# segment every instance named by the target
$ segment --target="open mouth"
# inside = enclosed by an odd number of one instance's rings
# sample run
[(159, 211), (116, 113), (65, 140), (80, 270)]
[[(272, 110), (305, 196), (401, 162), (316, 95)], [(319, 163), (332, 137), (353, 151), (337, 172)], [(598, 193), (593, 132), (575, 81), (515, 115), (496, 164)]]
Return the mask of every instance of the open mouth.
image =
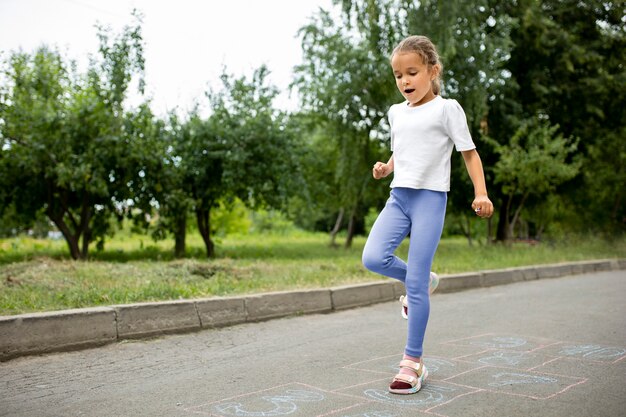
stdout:
[(414, 89), (406, 89), (404, 90), (405, 94), (410, 94), (416, 90)]

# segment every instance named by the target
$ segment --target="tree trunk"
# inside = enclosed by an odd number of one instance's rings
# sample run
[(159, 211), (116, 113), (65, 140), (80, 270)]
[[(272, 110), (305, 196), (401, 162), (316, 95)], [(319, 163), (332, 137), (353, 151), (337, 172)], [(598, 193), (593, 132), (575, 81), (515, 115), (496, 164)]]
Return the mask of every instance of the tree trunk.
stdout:
[(357, 207), (353, 208), (350, 214), (348, 225), (347, 236), (345, 244), (345, 248), (351, 248), (352, 243), (355, 231), (356, 212), (356, 208)]
[[(521, 211), (526, 200), (528, 196), (528, 193), (525, 193), (522, 198), (517, 209), (516, 209), (510, 224), (509, 227), (509, 233), (508, 238), (510, 239), (514, 238), (514, 230), (515, 226), (518, 221)], [(507, 211), (510, 210), (510, 203), (508, 208), (507, 206)], [(513, 197), (511, 195), (510, 197), (510, 201), (512, 201)]]
[(463, 218), (467, 220), (467, 232), (465, 235), (467, 238), (467, 242), (470, 246), (474, 246), (474, 242), (472, 240), (472, 218), (463, 214)]
[(196, 217), (197, 221), (198, 229), (202, 237), (205, 244), (207, 256), (208, 258), (212, 258), (215, 254), (214, 249), (214, 244), (211, 238), (210, 233), (210, 208), (205, 209), (197, 208), (196, 211)]
[(545, 227), (542, 223), (537, 229), (536, 233), (534, 237), (536, 240), (541, 241), (542, 239), (542, 235)]
[(83, 196), (83, 207), (82, 205), (83, 215), (78, 223), (67, 206), (67, 192), (57, 189), (51, 181), (47, 181), (47, 207), (45, 212), (48, 217), (56, 226), (65, 238), (72, 259), (77, 260), (84, 258), (79, 245), (81, 234), (85, 229), (84, 225), (89, 225), (89, 222), (85, 222), (87, 216), (85, 214), (89, 207), (84, 203), (88, 202), (88, 196), (85, 192)]
[(187, 217), (186, 212), (176, 218), (175, 233), (175, 246), (174, 250), (176, 258), (181, 258), (185, 256), (186, 248), (186, 243), (185, 245), (186, 237), (186, 227)]
[(81, 231), (78, 231), (78, 235), (82, 235), (82, 248), (81, 253), (82, 259), (87, 259), (88, 255), (89, 245), (91, 241), (91, 230), (90, 225), (92, 212), (89, 203), (89, 198), (86, 192), (83, 197), (82, 210), (81, 214), (80, 227)]
[(62, 215), (55, 215), (49, 211), (46, 211), (46, 213), (62, 234), (64, 237), (68, 246), (70, 252), (70, 256), (75, 260), (81, 259), (81, 252), (79, 248), (79, 239), (80, 235), (73, 234), (67, 225), (63, 220)]
[(332, 247), (336, 247), (336, 237), (341, 227), (343, 220), (344, 212), (344, 208), (341, 208), (339, 212), (334, 226), (330, 233), (331, 239), (330, 246)]
[(81, 259), (87, 259), (88, 257), (89, 246), (91, 241), (91, 230), (88, 226), (82, 235)]
[[(509, 215), (508, 208), (508, 201), (502, 201), (498, 222), (496, 236), (496, 240), (500, 242), (506, 242), (508, 239), (509, 224), (508, 219)], [(509, 200), (512, 197), (508, 197)]]

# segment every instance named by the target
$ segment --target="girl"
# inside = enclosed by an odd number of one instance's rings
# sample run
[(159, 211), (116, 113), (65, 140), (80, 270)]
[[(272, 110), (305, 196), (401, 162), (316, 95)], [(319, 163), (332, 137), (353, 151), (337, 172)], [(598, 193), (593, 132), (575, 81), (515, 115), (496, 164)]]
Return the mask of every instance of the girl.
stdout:
[[(451, 155), (453, 147), (462, 153), (466, 167), (473, 183), (475, 196), (471, 206), (479, 217), (488, 218), (493, 214), (493, 203), (488, 199), (482, 164), (471, 137), (464, 112), (456, 100), (441, 98), (440, 93), (440, 76), (442, 68), (436, 48), (430, 40), (423, 36), (411, 36), (400, 42), (393, 51), (390, 61), (397, 87), (407, 101), (390, 106), (388, 117), (391, 129), (391, 157), (387, 163), (377, 162), (373, 168), (373, 178), (380, 179), (394, 173), (389, 199), (373, 226), (363, 251), (363, 264), (368, 270), (403, 281), (407, 292), (408, 334), (404, 356), (398, 373), (390, 384), (389, 391), (396, 394), (411, 394), (419, 391), (429, 373), (421, 361), (424, 336), (430, 311), (429, 290), (430, 267), (442, 232), (450, 180)], [(410, 246), (406, 263), (394, 255), (394, 251), (410, 232)]]

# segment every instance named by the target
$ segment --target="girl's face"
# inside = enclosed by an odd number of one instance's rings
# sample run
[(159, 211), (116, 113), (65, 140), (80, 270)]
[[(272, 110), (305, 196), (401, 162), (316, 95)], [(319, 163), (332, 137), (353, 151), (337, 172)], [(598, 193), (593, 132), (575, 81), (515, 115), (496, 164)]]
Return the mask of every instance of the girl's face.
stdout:
[(431, 82), (438, 74), (438, 66), (436, 65), (430, 68), (423, 61), (421, 56), (414, 52), (401, 52), (393, 55), (391, 62), (392, 69), (396, 80), (396, 84), (399, 90), (409, 103), (409, 106), (418, 106), (427, 102), (435, 98)]

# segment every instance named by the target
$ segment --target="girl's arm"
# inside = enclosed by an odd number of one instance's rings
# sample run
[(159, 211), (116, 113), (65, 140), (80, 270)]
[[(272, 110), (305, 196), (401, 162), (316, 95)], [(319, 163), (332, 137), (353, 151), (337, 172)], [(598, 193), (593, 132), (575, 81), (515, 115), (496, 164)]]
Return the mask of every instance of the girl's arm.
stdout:
[(378, 179), (386, 177), (394, 171), (393, 153), (389, 160), (386, 164), (380, 161), (375, 164), (372, 171), (374, 179)]
[(466, 151), (462, 151), (462, 153), (468, 173), (474, 186), (475, 197), (472, 206), (477, 215), (483, 218), (491, 217), (493, 213), (493, 205), (488, 197), (486, 185), (482, 163), (476, 149)]

